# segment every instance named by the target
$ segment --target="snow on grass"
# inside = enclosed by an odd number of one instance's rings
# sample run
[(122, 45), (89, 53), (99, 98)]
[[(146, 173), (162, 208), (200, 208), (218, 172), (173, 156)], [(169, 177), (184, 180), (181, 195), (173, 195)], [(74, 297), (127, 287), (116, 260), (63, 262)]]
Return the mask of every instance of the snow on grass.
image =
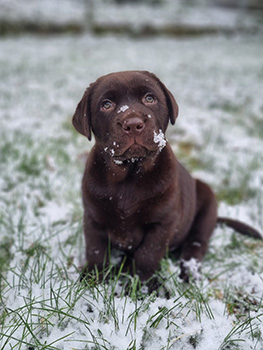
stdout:
[(55, 2), (51, 0), (43, 0), (40, 2), (33, 0), (22, 1), (20, 0), (1, 0), (1, 9), (0, 18), (3, 22), (18, 23), (25, 23), (48, 25), (56, 24), (69, 25), (74, 23), (84, 28), (91, 24), (111, 26), (118, 25), (120, 26), (125, 25), (139, 32), (141, 28), (171, 26), (175, 25), (182, 28), (202, 29), (233, 30), (243, 28), (254, 30), (260, 28), (260, 22), (255, 13), (251, 12), (244, 12), (244, 8), (247, 4), (241, 4), (237, 9), (229, 8), (224, 8), (207, 4), (202, 0), (197, 0), (193, 3), (185, 3), (184, 1), (162, 0), (159, 5), (148, 2), (136, 2), (136, 7), (133, 3), (119, 4), (116, 7), (116, 1), (63, 0), (63, 2)]
[(71, 117), (86, 87), (101, 75), (114, 71), (129, 69), (146, 69), (156, 73), (174, 94), (180, 108), (180, 113), (175, 126), (168, 129), (167, 136), (175, 152), (189, 170), (211, 184), (220, 199), (219, 212), (245, 221), (262, 230), (263, 136), (262, 116), (263, 112), (262, 40), (260, 36), (212, 37), (178, 40), (160, 38), (135, 40), (117, 37), (95, 38), (86, 35), (78, 37), (15, 37), (2, 39), (0, 45), (0, 175), (0, 288), (0, 345), (1, 349), (134, 349), (262, 349), (263, 244), (240, 236), (225, 228), (216, 228), (203, 264), (200, 280), (186, 285), (178, 279), (179, 270), (178, 263), (174, 258), (164, 259), (158, 277), (170, 292), (171, 299), (143, 293), (137, 300), (132, 287), (126, 296), (121, 289), (121, 278), (117, 273), (106, 283), (87, 285), (79, 280), (79, 266), (83, 263), (84, 243), (82, 231), (82, 209), (80, 189), (83, 166), (83, 153), (93, 145), (73, 130)]
[(46, 0), (39, 2), (32, 0), (23, 1), (13, 0), (1, 0), (1, 11), (0, 18), (7, 19), (13, 21), (21, 21), (34, 22), (36, 18), (38, 22), (43, 23), (63, 23), (63, 24), (74, 21), (84, 21), (86, 12), (85, 11), (86, 7), (84, 1), (77, 1), (77, 6), (70, 0), (63, 0), (63, 3), (59, 2), (55, 2), (51, 0)]
[(150, 27), (154, 24), (155, 28), (170, 25), (184, 26), (192, 28), (207, 28), (228, 29), (241, 28), (239, 27), (250, 28), (257, 27), (253, 15), (246, 13), (245, 17), (242, 6), (238, 9), (224, 8), (211, 5), (206, 6), (203, 0), (192, 3), (186, 3), (183, 1), (163, 0), (160, 7), (152, 5), (149, 12), (149, 5), (144, 2), (138, 2), (135, 7), (133, 3), (127, 3), (120, 6), (114, 6), (114, 2), (105, 2), (97, 1), (94, 7), (94, 22), (97, 24), (113, 25), (115, 24), (124, 25), (128, 24), (136, 30), (149, 26)]

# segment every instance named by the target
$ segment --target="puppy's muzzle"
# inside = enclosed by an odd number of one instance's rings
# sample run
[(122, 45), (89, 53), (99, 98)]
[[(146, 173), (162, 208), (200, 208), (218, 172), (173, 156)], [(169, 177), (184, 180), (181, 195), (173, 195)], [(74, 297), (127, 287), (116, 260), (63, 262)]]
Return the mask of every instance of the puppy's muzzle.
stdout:
[(129, 117), (123, 121), (122, 120), (121, 126), (123, 131), (130, 136), (135, 137), (140, 135), (144, 129), (145, 127), (145, 123), (142, 119), (137, 116), (133, 116)]

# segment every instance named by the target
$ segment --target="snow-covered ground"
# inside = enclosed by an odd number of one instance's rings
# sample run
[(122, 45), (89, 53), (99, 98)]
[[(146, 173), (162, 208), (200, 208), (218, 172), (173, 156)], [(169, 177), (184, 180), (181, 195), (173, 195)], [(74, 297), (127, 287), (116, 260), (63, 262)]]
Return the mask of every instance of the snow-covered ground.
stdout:
[(48, 26), (55, 28), (76, 28), (80, 31), (91, 27), (103, 30), (104, 27), (111, 28), (117, 25), (121, 27), (129, 27), (128, 31), (134, 34), (139, 33), (150, 28), (154, 29), (171, 28), (167, 30), (172, 32), (171, 27), (179, 28), (182, 32), (190, 30), (194, 32), (200, 30), (233, 32), (240, 30), (257, 31), (262, 29), (262, 13), (259, 5), (257, 11), (245, 11), (249, 1), (242, 1), (235, 7), (220, 7), (220, 1), (206, 0), (197, 0), (189, 2), (183, 0), (173, 1), (175, 0), (147, 1), (133, 1), (127, 2), (121, 5), (113, 0), (60, 0), (58, 1), (46, 0), (39, 1), (35, 0), (0, 0), (0, 30), (3, 24), (4, 32), (23, 28), (29, 31), (37, 29), (49, 32)]
[(170, 126), (167, 136), (175, 152), (189, 170), (212, 185), (220, 200), (219, 213), (241, 219), (263, 231), (263, 97), (263, 41), (261, 35), (212, 36), (180, 39), (160, 37), (135, 40), (120, 36), (94, 37), (86, 33), (81, 36), (63, 36), (51, 37), (25, 36), (0, 38), (0, 251), (3, 267), (0, 283), (0, 349), (149, 349), (153, 350), (168, 349), (263, 349), (263, 311), (262, 307), (263, 289), (263, 243), (243, 238), (227, 229), (217, 227), (204, 262), (201, 281), (187, 287), (178, 280), (178, 266), (175, 261), (165, 260), (161, 269), (172, 297), (168, 301), (164, 297), (146, 296), (140, 300), (120, 295), (120, 285), (83, 286), (79, 283), (77, 269), (81, 262), (84, 250), (81, 223), (80, 185), (83, 168), (84, 152), (93, 145), (72, 130), (71, 117), (86, 87), (98, 77), (112, 71), (139, 69), (153, 71), (173, 93), (179, 105), (180, 113), (175, 126)]

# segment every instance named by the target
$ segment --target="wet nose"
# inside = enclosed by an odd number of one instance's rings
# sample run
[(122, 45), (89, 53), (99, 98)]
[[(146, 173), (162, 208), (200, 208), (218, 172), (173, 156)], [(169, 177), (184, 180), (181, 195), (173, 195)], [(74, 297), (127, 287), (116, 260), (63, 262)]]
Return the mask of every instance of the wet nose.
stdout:
[(128, 134), (133, 135), (140, 134), (143, 130), (145, 126), (145, 124), (143, 120), (142, 120), (138, 117), (131, 117), (123, 121), (122, 126), (123, 131)]

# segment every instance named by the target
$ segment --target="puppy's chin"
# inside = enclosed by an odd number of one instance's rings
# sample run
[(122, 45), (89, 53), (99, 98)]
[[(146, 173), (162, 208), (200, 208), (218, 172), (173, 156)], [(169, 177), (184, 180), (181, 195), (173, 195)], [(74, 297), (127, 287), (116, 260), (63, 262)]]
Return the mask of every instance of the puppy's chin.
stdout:
[(114, 156), (113, 158), (113, 162), (118, 165), (139, 162), (145, 160), (143, 159), (147, 159), (149, 160), (155, 158), (155, 157), (159, 151), (158, 149), (154, 150), (150, 150), (143, 146), (136, 144), (134, 144), (125, 151), (122, 155)]

